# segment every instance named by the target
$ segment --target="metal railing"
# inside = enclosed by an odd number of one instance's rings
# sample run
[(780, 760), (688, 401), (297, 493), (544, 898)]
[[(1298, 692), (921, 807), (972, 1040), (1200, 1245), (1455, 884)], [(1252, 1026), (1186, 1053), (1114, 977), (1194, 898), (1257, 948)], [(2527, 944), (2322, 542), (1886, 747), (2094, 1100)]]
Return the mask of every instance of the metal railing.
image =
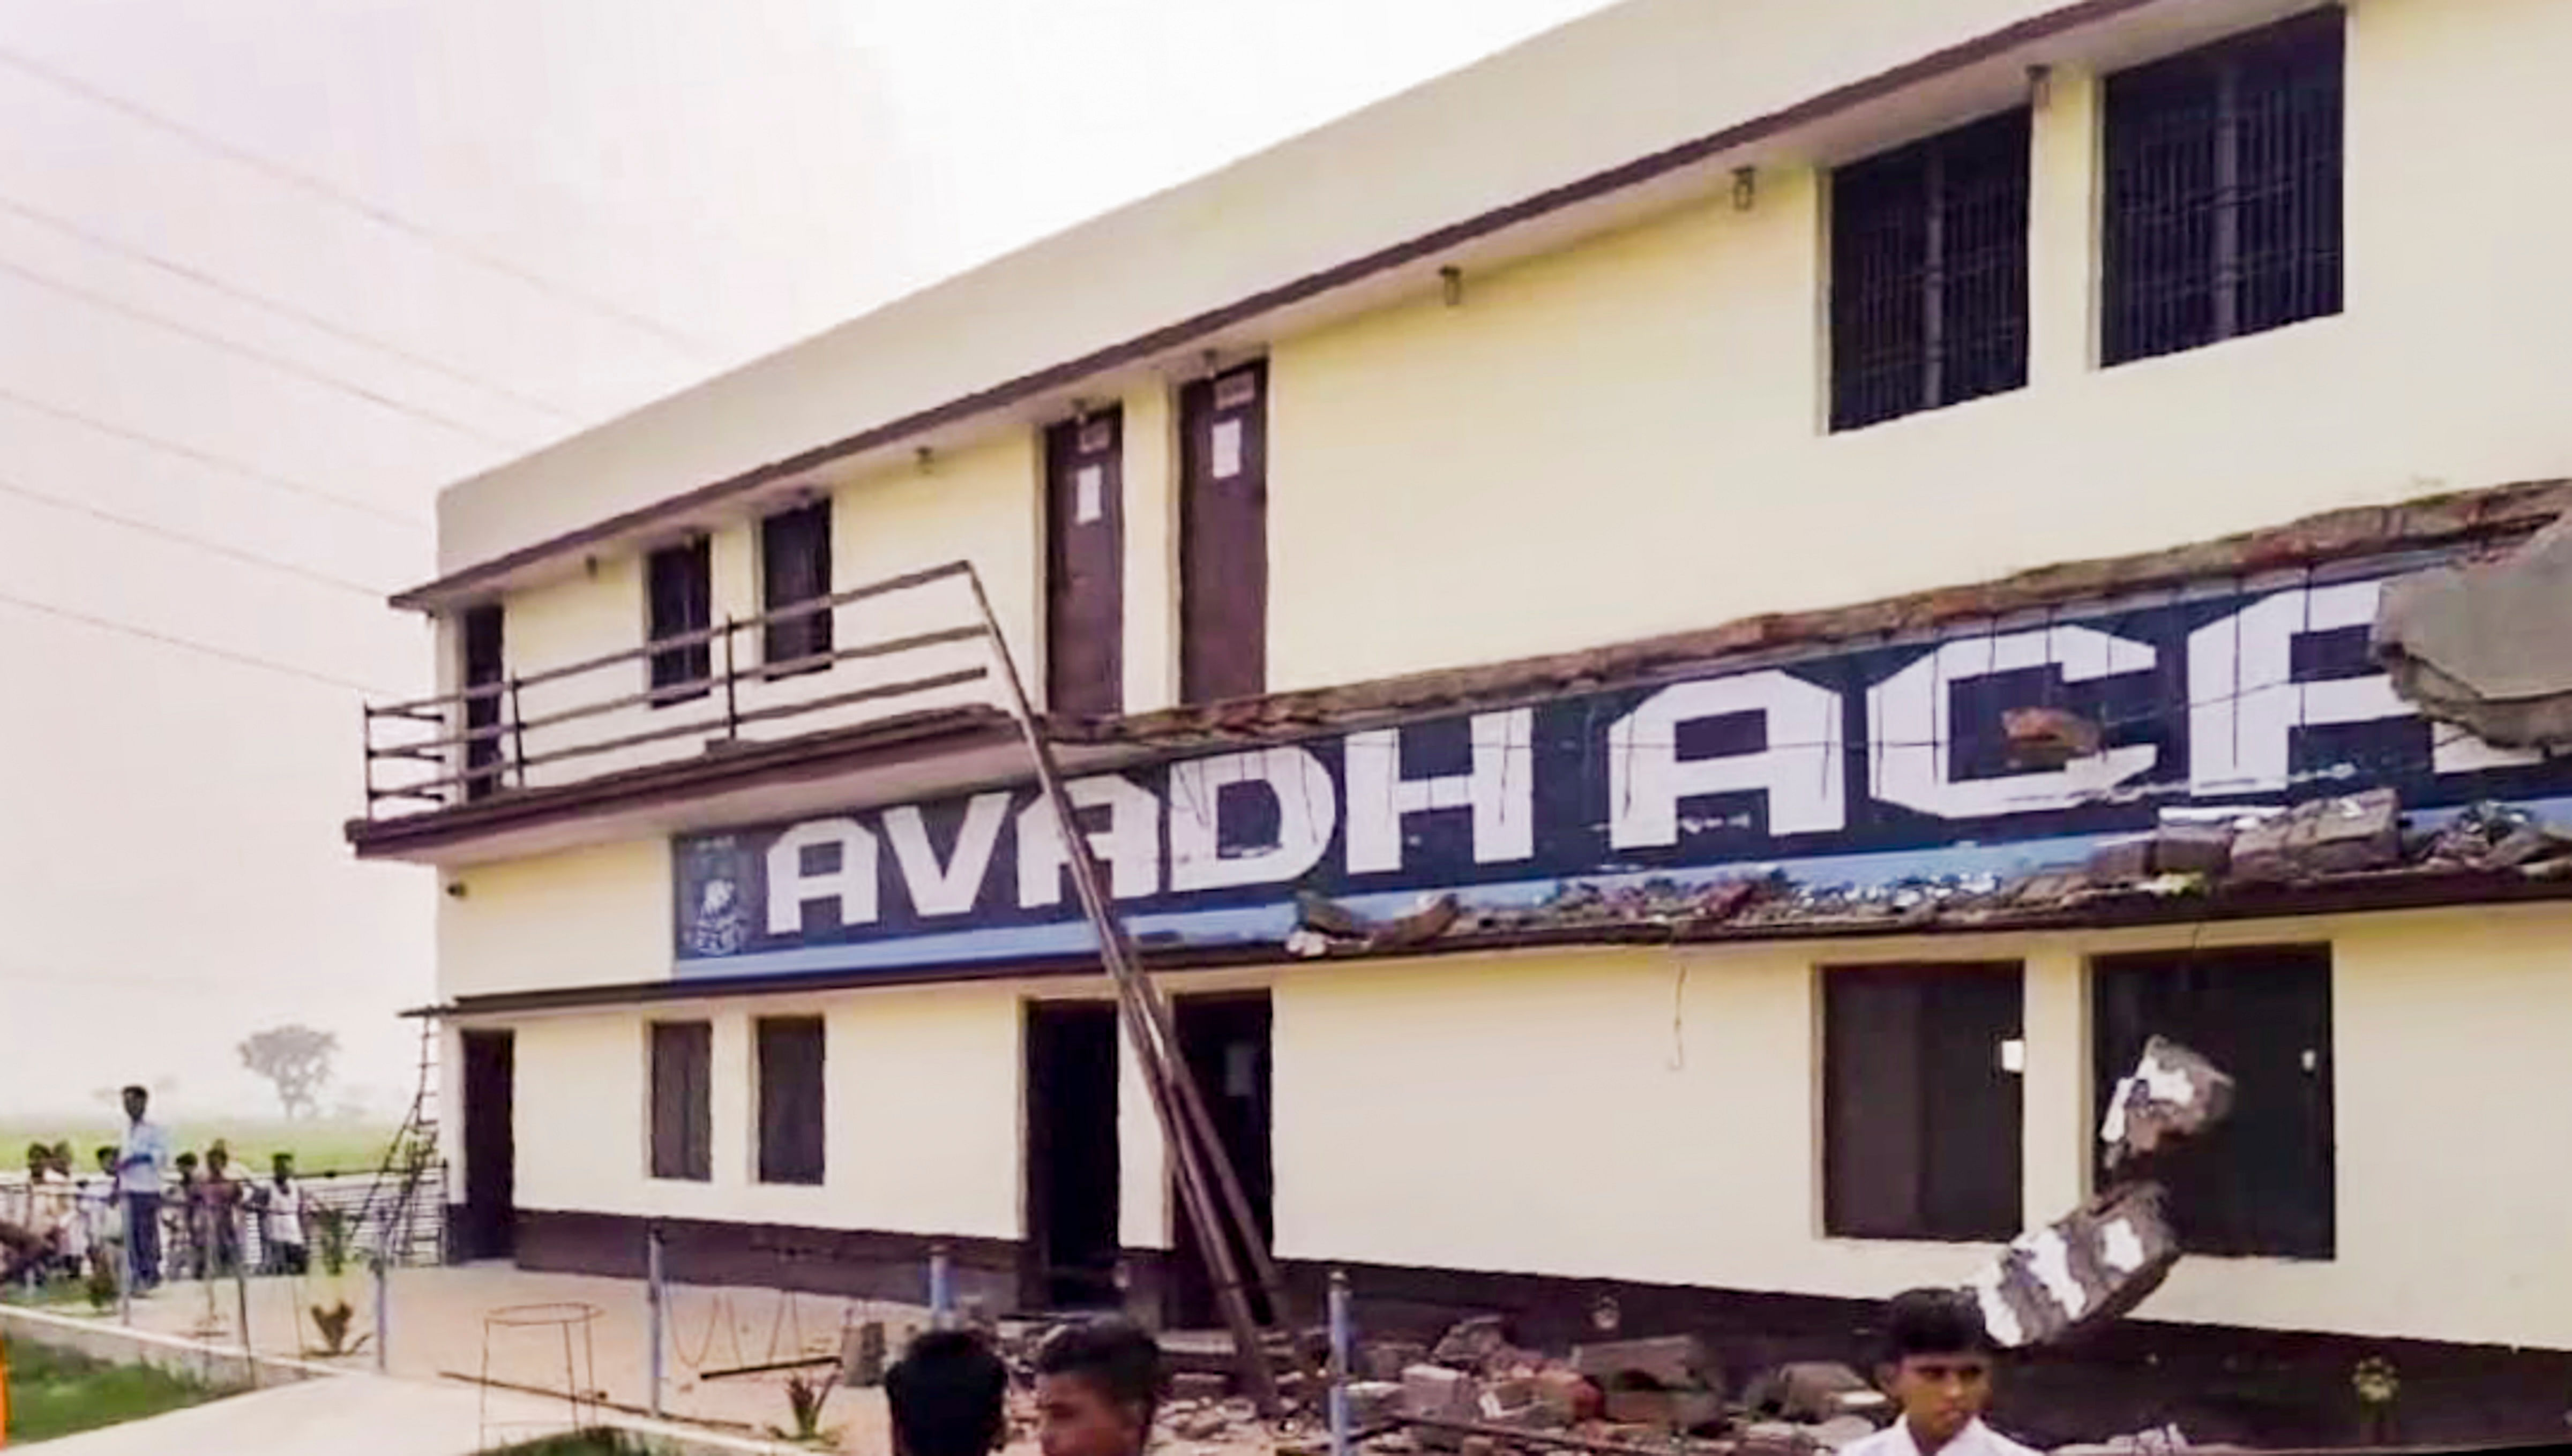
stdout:
[[(884, 704), (977, 683), (991, 676), (985, 661), (932, 671), (927, 667), (838, 692), (813, 691), (819, 676), (858, 661), (893, 664), (989, 637), (977, 613), (960, 625), (931, 627), (778, 661), (747, 662), (738, 640), (845, 608), (971, 577), (970, 565), (959, 560), (794, 605), (644, 642), (631, 648), (426, 698), (364, 708), (364, 788), (367, 818), (438, 808), (530, 786), (532, 769), (547, 781), (562, 781), (561, 766), (690, 742), (713, 748), (741, 741), (745, 728), (813, 718), (867, 705)], [(632, 727), (617, 718), (640, 711), (650, 721)], [(642, 686), (616, 692), (614, 676)]]

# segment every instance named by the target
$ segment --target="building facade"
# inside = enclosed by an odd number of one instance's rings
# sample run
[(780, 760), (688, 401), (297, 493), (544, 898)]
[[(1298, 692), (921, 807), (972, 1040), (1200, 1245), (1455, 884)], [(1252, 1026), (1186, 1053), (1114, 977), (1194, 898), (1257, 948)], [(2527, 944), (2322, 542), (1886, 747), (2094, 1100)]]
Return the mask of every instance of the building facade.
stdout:
[[(680, 1275), (906, 1293), (937, 1243), (1004, 1306), (1122, 1301), (1175, 1324), (1211, 1322), (1150, 1119), (983, 627), (995, 624), (1065, 761), (1084, 822), (1289, 1271), (1346, 1268), (1383, 1324), (1499, 1306), (1539, 1337), (1581, 1329), (1608, 1295), (1630, 1327), (1683, 1321), (1736, 1334), (1740, 1357), (1847, 1346), (1884, 1293), (1969, 1276), (2001, 1243), (2091, 1195), (2103, 1087), (2155, 1031), (2198, 1045), (2242, 1081), (2237, 1119), (2168, 1175), (2190, 1255), (2108, 1350), (2293, 1367), (2292, 1429), (2330, 1431), (2355, 1357), (2388, 1350), (2456, 1399), (2422, 1421), (2481, 1432), (2561, 1403), (2572, 1328), (2555, 1044), (2572, 1025), (2564, 878), (2449, 850), (2479, 824), (2571, 806), (2572, 764), (2422, 717), (2368, 654), (2385, 583), (2516, 548), (2572, 501), (2572, 437), (2553, 387), (2572, 357), (2572, 303), (2525, 149), (2572, 130), (2572, 99), (2545, 69), (2572, 41), (2557, 0), (1835, 0), (1826, 14), (1632, 0), (446, 492), (439, 578), (396, 600), (439, 623), (442, 697), (371, 712), (360, 854), (435, 864), (458, 1227), (469, 1251), (551, 1268), (636, 1269), (645, 1220), (665, 1219)], [(2379, 791), (2398, 798), (2406, 830), (2329, 864), (2063, 877), (2121, 839)]]

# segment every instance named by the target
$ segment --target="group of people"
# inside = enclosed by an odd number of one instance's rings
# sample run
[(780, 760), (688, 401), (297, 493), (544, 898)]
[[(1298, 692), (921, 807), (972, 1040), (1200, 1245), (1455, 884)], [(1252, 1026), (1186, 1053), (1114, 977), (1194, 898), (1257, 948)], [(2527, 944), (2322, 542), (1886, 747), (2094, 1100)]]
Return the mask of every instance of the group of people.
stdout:
[(219, 1139), (201, 1157), (193, 1151), (172, 1154), (166, 1132), (148, 1118), (149, 1093), (138, 1086), (122, 1092), (128, 1127), (119, 1145), (95, 1149), (95, 1176), (77, 1177), (70, 1144), (29, 1145), (25, 1188), (0, 1199), (0, 1279), (36, 1281), (101, 1272), (144, 1294), (170, 1278), (226, 1277), (241, 1270), (253, 1219), (257, 1224), (262, 1273), (305, 1273), (313, 1203), (297, 1179), (291, 1154), (276, 1154), (267, 1179), (246, 1178), (236, 1171), (229, 1148)]
[[(1982, 1418), (1992, 1393), (1997, 1350), (1973, 1297), (1952, 1289), (1916, 1289), (1895, 1297), (1885, 1311), (1884, 1346), (1877, 1376), (1901, 1413), (1889, 1427), (1846, 1448), (1843, 1456), (2035, 1456), (2034, 1452), (1991, 1429)], [(1143, 1456), (1163, 1387), (1162, 1352), (1149, 1334), (1128, 1321), (1113, 1319), (1060, 1329), (1039, 1349), (1035, 1361), (1037, 1438), (1042, 1456)], [(885, 1379), (895, 1456), (990, 1456), (1006, 1443), (1007, 1365), (978, 1335), (969, 1330), (939, 1330), (916, 1338)]]

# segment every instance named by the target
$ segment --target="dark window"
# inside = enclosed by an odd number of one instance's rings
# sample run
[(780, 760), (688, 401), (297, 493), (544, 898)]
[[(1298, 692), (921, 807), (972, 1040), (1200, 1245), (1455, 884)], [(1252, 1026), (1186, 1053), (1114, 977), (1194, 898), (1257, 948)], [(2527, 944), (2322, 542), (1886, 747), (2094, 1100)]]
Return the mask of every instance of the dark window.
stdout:
[(2343, 15), (2335, 7), (2112, 77), (2106, 84), (2103, 357), (2110, 364), (2174, 352), (2340, 311), (2342, 303)]
[(1824, 971), (1825, 1228), (1835, 1236), (1998, 1241), (2014, 1237), (2022, 1223), (2021, 1142), (2022, 1089), (2014, 1050), (2021, 1044), (2023, 975), (2016, 962), (1836, 967)]
[(711, 1023), (654, 1023), (650, 1028), (651, 1128), (651, 1170), (653, 1178), (705, 1182), (711, 1180)]
[(2028, 350), (2029, 114), (2019, 109), (1833, 171), (1830, 185), (1832, 429), (1844, 430), (2025, 386)]
[[(762, 592), (763, 609), (767, 614), (829, 598), (832, 591), (831, 542), (831, 502), (825, 500), (767, 517), (761, 525)], [(773, 670), (809, 659), (825, 657), (833, 651), (833, 613), (826, 609), (767, 623), (763, 633), (763, 662)], [(802, 672), (826, 668), (828, 663), (805, 663)]]
[(2153, 1177), (2169, 1188), (2171, 1215), (2187, 1251), (2210, 1254), (2331, 1258), (2335, 1242), (2329, 951), (2324, 945), (2107, 956), (2093, 963), (2097, 1082), (2095, 1106), (2103, 1108), (2114, 1082), (2132, 1071), (2148, 1038), (2156, 1033), (2196, 1050), (2237, 1080), (2234, 1109), (2225, 1123), (2118, 1173)]
[(709, 540), (703, 538), (653, 552), (647, 558), (648, 638), (654, 644), (693, 637), (650, 655), (650, 683), (657, 704), (683, 701), (704, 695), (712, 675), (712, 643), (702, 635), (711, 627), (711, 561)]
[(481, 799), (501, 785), (500, 767), (507, 753), (503, 733), (504, 665), (503, 646), (504, 613), (501, 605), (493, 604), (466, 609), (460, 620), (462, 685), (466, 693), (464, 721), (467, 736), (465, 747), (465, 794), (468, 799)]
[(759, 1176), (762, 1183), (819, 1185), (824, 1181), (826, 1112), (824, 1082), (825, 1030), (821, 1018), (770, 1018), (757, 1021)]

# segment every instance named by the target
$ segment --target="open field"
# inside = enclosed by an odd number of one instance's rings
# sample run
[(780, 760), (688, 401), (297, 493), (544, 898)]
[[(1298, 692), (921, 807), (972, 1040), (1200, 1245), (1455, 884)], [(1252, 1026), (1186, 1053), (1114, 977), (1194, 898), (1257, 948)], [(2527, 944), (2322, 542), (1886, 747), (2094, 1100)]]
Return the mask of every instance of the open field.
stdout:
[[(220, 1138), (230, 1148), (237, 1168), (264, 1172), (274, 1152), (292, 1152), (303, 1172), (371, 1173), (377, 1168), (395, 1128), (389, 1122), (324, 1120), (292, 1122), (272, 1119), (178, 1119), (167, 1123), (174, 1151), (203, 1151)], [(25, 1150), (32, 1141), (72, 1143), (76, 1173), (87, 1174), (95, 1169), (94, 1151), (118, 1142), (123, 1127), (112, 1115), (55, 1120), (0, 1116), (0, 1172), (23, 1172)]]

